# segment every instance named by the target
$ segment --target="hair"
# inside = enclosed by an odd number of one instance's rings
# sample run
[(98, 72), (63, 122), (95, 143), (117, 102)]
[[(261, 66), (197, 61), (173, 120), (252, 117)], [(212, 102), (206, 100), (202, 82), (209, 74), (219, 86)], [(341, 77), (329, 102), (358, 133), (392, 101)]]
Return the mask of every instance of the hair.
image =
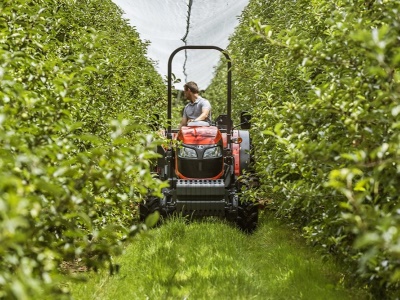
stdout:
[(191, 92), (196, 94), (200, 92), (199, 91), (198, 85), (195, 82), (191, 81), (189, 82), (188, 82), (184, 85), (184, 89), (187, 90), (189, 89)]

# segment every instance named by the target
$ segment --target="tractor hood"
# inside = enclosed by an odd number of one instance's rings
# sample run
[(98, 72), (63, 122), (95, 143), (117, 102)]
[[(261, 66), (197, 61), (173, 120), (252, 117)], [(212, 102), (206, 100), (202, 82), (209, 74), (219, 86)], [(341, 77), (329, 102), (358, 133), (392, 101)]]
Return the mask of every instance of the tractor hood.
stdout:
[(200, 145), (206, 145), (217, 144), (222, 139), (222, 135), (216, 126), (200, 127), (195, 127), (183, 126), (178, 134), (177, 139), (181, 141), (185, 144)]

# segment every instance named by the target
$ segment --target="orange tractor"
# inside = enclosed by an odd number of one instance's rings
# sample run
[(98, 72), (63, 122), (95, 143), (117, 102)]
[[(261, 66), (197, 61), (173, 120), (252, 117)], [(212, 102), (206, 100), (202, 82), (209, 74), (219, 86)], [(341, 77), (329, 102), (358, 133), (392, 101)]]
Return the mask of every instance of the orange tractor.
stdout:
[(139, 205), (140, 218), (143, 222), (151, 213), (158, 211), (163, 218), (174, 213), (185, 216), (195, 217), (218, 216), (235, 223), (245, 232), (252, 232), (256, 228), (258, 220), (258, 204), (241, 198), (241, 193), (244, 183), (241, 179), (245, 173), (251, 172), (251, 141), (249, 132), (250, 126), (250, 115), (242, 111), (239, 125), (242, 129), (235, 129), (231, 117), (231, 63), (229, 55), (223, 49), (213, 46), (184, 46), (175, 50), (170, 56), (168, 64), (168, 103), (167, 118), (171, 121), (172, 99), (172, 61), (175, 54), (182, 50), (189, 49), (213, 49), (222, 52), (227, 59), (228, 64), (227, 81), (227, 110), (226, 114), (218, 116), (213, 124), (205, 122), (192, 122), (187, 126), (183, 126), (180, 130), (172, 129), (170, 125), (164, 133), (169, 140), (177, 140), (168, 147), (159, 146), (157, 152), (161, 155), (157, 162), (156, 171), (159, 178), (168, 182), (169, 186), (162, 191), (163, 198), (151, 196)]

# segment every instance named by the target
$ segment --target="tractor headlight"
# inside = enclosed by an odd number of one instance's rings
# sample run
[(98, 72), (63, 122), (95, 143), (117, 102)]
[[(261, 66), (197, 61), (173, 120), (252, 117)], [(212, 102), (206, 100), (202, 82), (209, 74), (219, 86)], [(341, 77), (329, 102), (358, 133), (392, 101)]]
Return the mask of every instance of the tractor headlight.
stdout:
[(182, 158), (197, 158), (197, 154), (195, 150), (191, 148), (185, 147), (183, 147), (179, 149), (178, 156)]
[(210, 158), (214, 158), (221, 157), (222, 155), (221, 151), (221, 147), (217, 146), (205, 150), (204, 155), (203, 153), (203, 158), (205, 159)]

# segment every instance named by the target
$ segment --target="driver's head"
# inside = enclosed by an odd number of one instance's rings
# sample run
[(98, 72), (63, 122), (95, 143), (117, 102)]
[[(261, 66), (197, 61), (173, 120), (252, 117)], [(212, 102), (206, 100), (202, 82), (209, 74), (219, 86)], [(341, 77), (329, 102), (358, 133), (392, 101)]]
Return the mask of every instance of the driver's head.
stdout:
[(199, 89), (198, 86), (195, 82), (191, 81), (189, 82), (187, 82), (184, 86), (184, 91), (186, 91), (190, 90), (193, 94), (197, 94), (199, 93)]

